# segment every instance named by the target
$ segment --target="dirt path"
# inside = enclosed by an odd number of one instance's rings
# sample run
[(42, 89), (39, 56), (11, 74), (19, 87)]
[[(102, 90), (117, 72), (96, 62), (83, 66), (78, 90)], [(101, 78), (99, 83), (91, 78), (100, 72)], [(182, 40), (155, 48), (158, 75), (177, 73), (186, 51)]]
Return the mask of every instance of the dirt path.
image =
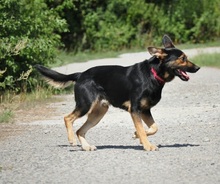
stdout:
[[(45, 117), (46, 120), (34, 121), (30, 123), (21, 121), (15, 125), (21, 129), (27, 129), (19, 133), (15, 133), (11, 132), (11, 136), (3, 141), (0, 141), (0, 183), (86, 183), (120, 183), (124, 184), (133, 183), (143, 184), (150, 183), (196, 183), (211, 184), (220, 183), (220, 138), (219, 134), (220, 130), (220, 69), (202, 67), (198, 73), (192, 74), (189, 82), (183, 82), (177, 78), (171, 83), (166, 84), (163, 91), (163, 97), (159, 104), (151, 111), (159, 127), (159, 132), (154, 136), (150, 137), (150, 141), (160, 147), (159, 152), (147, 152), (143, 151), (137, 140), (132, 139), (134, 128), (129, 114), (120, 110), (111, 107), (106, 115), (97, 126), (90, 131), (87, 137), (90, 142), (97, 146), (98, 150), (94, 152), (85, 152), (81, 151), (80, 147), (70, 147), (67, 140), (65, 127), (63, 123), (63, 116), (71, 111), (74, 107), (74, 100), (73, 95), (62, 96), (63, 101), (49, 104), (45, 110), (47, 112), (52, 107), (58, 116)], [(135, 54), (127, 54), (115, 59), (98, 60), (85, 63), (68, 65), (57, 69), (60, 71), (70, 73), (73, 71), (81, 71), (91, 66), (107, 64), (113, 64), (128, 65), (134, 62), (141, 61), (149, 56), (145, 53), (137, 53)], [(75, 130), (79, 128), (85, 120), (85, 118), (75, 122)], [(198, 50), (187, 50), (186, 54), (198, 52)], [(216, 51), (220, 52), (219, 47)], [(42, 113), (44, 118), (45, 113)]]

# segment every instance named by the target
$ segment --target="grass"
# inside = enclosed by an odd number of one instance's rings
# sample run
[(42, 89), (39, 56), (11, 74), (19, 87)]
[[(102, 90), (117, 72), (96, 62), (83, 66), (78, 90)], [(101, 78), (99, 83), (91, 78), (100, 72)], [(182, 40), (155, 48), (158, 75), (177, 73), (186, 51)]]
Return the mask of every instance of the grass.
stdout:
[(11, 122), (14, 116), (14, 114), (12, 110), (8, 109), (4, 110), (2, 110), (4, 111), (0, 113), (0, 123), (7, 123)]
[(76, 53), (70, 52), (59, 51), (57, 59), (56, 58), (55, 63), (51, 64), (50, 67), (53, 67), (60, 66), (68, 64), (73, 63), (85, 62), (90, 60), (106, 58), (115, 57), (117, 57), (120, 53), (121, 52), (111, 51), (103, 53), (89, 52), (80, 52)]
[(72, 52), (58, 51), (58, 56), (55, 61), (55, 63), (50, 64), (50, 67), (55, 67), (64, 65), (68, 64), (73, 63), (85, 62), (91, 60), (107, 58), (115, 58), (119, 56), (120, 54), (132, 52), (141, 52), (144, 50), (142, 49), (134, 48), (136, 49), (128, 50), (130, 49), (126, 49), (119, 51), (115, 51), (97, 52), (80, 52), (76, 53)]
[(204, 66), (215, 67), (220, 68), (220, 63), (219, 59), (220, 57), (220, 53), (215, 53), (211, 54), (201, 54), (196, 56), (192, 59), (194, 63), (195, 63), (200, 66)]
[(0, 95), (0, 123), (12, 123), (14, 119), (14, 115), (17, 110), (22, 110), (20, 109), (26, 110), (30, 110), (28, 109), (34, 108), (39, 105), (45, 103), (52, 102), (53, 100), (52, 96), (55, 94), (60, 94), (61, 92), (57, 90), (52, 89), (52, 87), (49, 87), (45, 88), (39, 87), (32, 92), (30, 93), (25, 93), (17, 94), (6, 91), (3, 95)]
[(213, 47), (219, 47), (220, 45), (220, 40), (216, 40), (216, 41), (204, 43), (195, 44), (191, 43), (181, 44), (176, 46), (180, 49), (189, 49), (198, 48)]
[[(70, 52), (58, 51), (58, 56), (54, 63), (49, 66), (51, 67), (55, 67), (64, 65), (72, 63), (83, 62), (89, 61), (90, 60), (106, 58), (113, 58), (117, 57), (121, 54), (126, 53), (145, 52), (147, 52), (147, 47), (146, 49), (142, 48), (133, 48), (131, 49), (124, 49), (120, 51), (115, 51), (97, 52), (77, 52), (79, 53)], [(215, 40), (217, 41), (199, 44), (185, 44), (177, 45), (178, 49), (182, 49), (203, 48), (208, 47), (220, 46), (220, 40)]]

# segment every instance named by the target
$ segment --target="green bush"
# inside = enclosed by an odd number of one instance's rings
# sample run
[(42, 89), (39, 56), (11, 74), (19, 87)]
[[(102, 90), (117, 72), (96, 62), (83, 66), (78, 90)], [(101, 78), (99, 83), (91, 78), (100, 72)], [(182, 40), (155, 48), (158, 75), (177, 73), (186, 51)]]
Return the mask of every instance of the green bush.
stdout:
[(114, 0), (76, 0), (78, 1), (63, 0), (67, 2), (65, 7), (60, 5), (60, 1), (56, 1), (48, 0), (47, 3), (50, 7), (59, 8), (59, 13), (63, 18), (67, 20), (69, 31), (61, 35), (66, 49), (71, 50), (80, 51), (91, 50), (95, 51), (99, 50), (119, 50), (123, 48), (138, 47), (144, 47), (151, 44), (157, 44), (161, 43), (161, 37), (165, 34), (169, 34), (176, 43), (184, 43), (188, 42), (201, 43), (214, 40), (220, 36), (220, 0), (196, 0), (192, 1), (180, 0)]
[(32, 67), (37, 63), (46, 65), (54, 60), (56, 48), (60, 47), (60, 35), (57, 33), (66, 31), (65, 21), (61, 19), (53, 9), (49, 9), (43, 0), (0, 0), (0, 46), (0, 94), (6, 90), (12, 90), (18, 92), (26, 91), (31, 89), (37, 83), (37, 79), (31, 77), (33, 74)]
[(161, 23), (158, 28), (161, 35), (165, 32), (170, 35), (174, 38), (175, 42), (180, 43), (184, 43), (188, 42), (195, 43), (203, 43), (208, 41), (212, 41), (220, 36), (220, 8), (219, 10), (220, 5), (220, 1), (216, 0), (208, 1), (210, 0), (195, 0), (191, 1), (181, 0), (175, 1), (177, 0), (172, 0), (168, 2), (165, 0), (161, 3), (161, 7), (164, 12), (164, 17), (160, 18)]

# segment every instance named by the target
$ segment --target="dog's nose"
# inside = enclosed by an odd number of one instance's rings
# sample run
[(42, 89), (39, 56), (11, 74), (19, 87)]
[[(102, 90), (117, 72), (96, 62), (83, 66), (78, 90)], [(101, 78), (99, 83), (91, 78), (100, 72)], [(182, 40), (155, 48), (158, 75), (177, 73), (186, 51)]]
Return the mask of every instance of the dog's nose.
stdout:
[(192, 73), (193, 73), (197, 72), (200, 68), (200, 67), (194, 64), (193, 65), (193, 66), (188, 68), (186, 71)]
[(199, 66), (195, 66), (195, 72), (196, 72), (201, 68)]

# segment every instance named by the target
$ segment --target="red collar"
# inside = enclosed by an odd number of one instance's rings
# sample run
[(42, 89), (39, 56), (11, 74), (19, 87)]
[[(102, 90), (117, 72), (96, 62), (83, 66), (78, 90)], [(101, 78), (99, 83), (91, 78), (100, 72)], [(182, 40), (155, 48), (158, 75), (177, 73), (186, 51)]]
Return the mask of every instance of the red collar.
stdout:
[(163, 79), (157, 75), (157, 73), (155, 69), (153, 68), (151, 68), (151, 71), (153, 75), (155, 78), (156, 79), (160, 82), (164, 84), (165, 83), (164, 79)]

